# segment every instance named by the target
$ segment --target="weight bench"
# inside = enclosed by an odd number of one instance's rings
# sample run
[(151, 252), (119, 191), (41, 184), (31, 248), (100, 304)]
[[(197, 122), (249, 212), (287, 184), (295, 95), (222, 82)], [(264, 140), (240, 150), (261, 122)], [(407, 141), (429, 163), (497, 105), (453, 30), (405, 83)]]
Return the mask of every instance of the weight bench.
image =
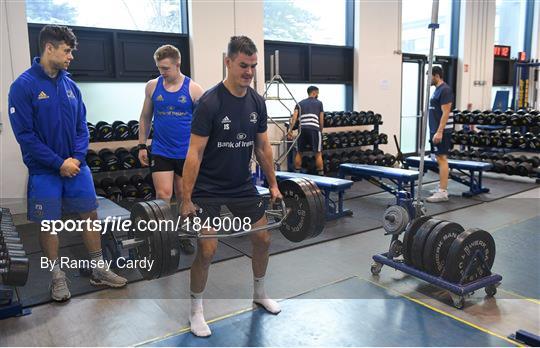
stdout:
[[(339, 177), (342, 178), (349, 176), (355, 181), (364, 179), (371, 183), (396, 196), (397, 205), (399, 205), (403, 199), (409, 199), (414, 197), (415, 183), (419, 176), (419, 172), (407, 169), (395, 168), (373, 165), (361, 164), (345, 163), (340, 165), (339, 173)], [(393, 187), (382, 181), (382, 179), (387, 179), (397, 186)], [(410, 191), (407, 193), (407, 185)]]
[[(482, 173), (493, 168), (491, 163), (463, 160), (448, 159), (449, 169), (454, 169), (465, 175), (464, 177), (455, 174), (450, 171), (449, 176), (451, 179), (469, 187), (469, 191), (463, 192), (462, 195), (466, 197), (470, 197), (482, 193), (489, 193), (489, 188), (482, 187)], [(424, 171), (431, 170), (437, 173), (439, 172), (438, 168), (438, 164), (436, 160), (429, 157), (425, 157), (424, 164)], [(411, 167), (418, 168), (420, 164), (420, 156), (412, 156), (414, 157), (409, 157), (404, 160), (404, 164), (406, 168)]]
[[(321, 190), (325, 198), (325, 210), (326, 220), (331, 220), (339, 218), (343, 216), (349, 216), (353, 214), (351, 210), (343, 208), (344, 196), (344, 192), (352, 186), (353, 181), (338, 178), (334, 178), (300, 173), (276, 171), (276, 177), (278, 181), (293, 178), (302, 178), (309, 179), (316, 183)], [(336, 192), (338, 195), (338, 201), (336, 202), (330, 198), (331, 192)]]

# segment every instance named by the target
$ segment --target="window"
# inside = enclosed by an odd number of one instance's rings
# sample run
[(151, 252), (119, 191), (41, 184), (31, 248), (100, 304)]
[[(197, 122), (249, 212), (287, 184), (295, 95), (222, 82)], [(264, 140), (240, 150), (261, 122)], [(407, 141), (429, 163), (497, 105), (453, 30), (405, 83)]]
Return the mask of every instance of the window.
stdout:
[(511, 46), (511, 54), (512, 58), (517, 57), (517, 53), (524, 50), (526, 13), (527, 5), (527, 0), (496, 0), (496, 6), (495, 29), (495, 44), (506, 45)]
[[(402, 52), (418, 54), (429, 54), (429, 48), (431, 36), (431, 31), (428, 27), (431, 21), (432, 5), (432, 0), (402, 0)], [(434, 55), (450, 55), (452, 20), (452, 0), (440, 0), (438, 18), (439, 27), (435, 32), (436, 34), (434, 46)]]
[(266, 40), (297, 42), (336, 45), (347, 45), (347, 0), (334, 1), (322, 0), (264, 0), (264, 36)]
[(181, 6), (181, 0), (98, 0), (94, 1), (82, 0), (26, 0), (27, 19), (29, 23), (37, 23), (60, 24), (76, 26), (131, 30), (176, 33), (184, 33)]
[[(319, 98), (323, 104), (324, 110), (327, 111), (343, 111), (347, 110), (346, 103), (346, 86), (341, 84), (315, 84), (319, 89)], [(268, 116), (277, 119), (289, 119), (294, 110), (295, 104), (293, 100), (284, 100), (282, 105), (281, 101), (271, 100), (267, 100), (266, 103)], [(288, 83), (287, 87), (293, 95), (297, 102), (299, 102), (307, 97), (307, 89), (311, 84), (292, 84)], [(280, 85), (279, 90), (279, 96), (282, 98), (291, 98), (284, 85)], [(268, 96), (277, 96), (277, 85), (273, 84), (268, 91)]]

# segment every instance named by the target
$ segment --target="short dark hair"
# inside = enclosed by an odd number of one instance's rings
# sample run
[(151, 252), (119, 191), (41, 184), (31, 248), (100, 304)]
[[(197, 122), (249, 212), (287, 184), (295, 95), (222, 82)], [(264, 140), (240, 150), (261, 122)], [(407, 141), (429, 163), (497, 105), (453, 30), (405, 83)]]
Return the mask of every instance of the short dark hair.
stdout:
[(250, 56), (257, 53), (257, 49), (253, 41), (249, 37), (245, 36), (232, 36), (228, 45), (227, 54), (228, 58), (232, 58), (239, 53), (242, 53), (246, 55)]
[(309, 94), (310, 96), (311, 92), (315, 91), (319, 91), (318, 87), (312, 85), (313, 86), (309, 86), (307, 89), (308, 96)]
[(65, 26), (61, 26), (52, 24), (54, 25), (45, 25), (41, 30), (39, 34), (39, 43), (41, 52), (43, 52), (47, 43), (50, 43), (56, 48), (63, 42), (69, 46), (73, 49), (76, 49), (78, 43), (75, 35), (71, 29)]
[(433, 66), (432, 69), (432, 75), (437, 75), (441, 78), (443, 78), (443, 69), (441, 67), (437, 66)]

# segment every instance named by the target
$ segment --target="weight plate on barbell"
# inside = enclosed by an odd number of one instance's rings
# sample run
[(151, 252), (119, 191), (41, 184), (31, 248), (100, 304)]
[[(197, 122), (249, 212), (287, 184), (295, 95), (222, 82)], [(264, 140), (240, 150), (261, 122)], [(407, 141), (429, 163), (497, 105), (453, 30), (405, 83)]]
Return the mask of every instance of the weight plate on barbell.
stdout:
[[(491, 234), (481, 229), (473, 228), (475, 229), (468, 229), (459, 234), (455, 240), (451, 244), (446, 260), (446, 265), (442, 277), (450, 282), (467, 284), (468, 283), (489, 275), (495, 259), (495, 243)], [(479, 255), (483, 255), (483, 261), (475, 257)], [(486, 268), (481, 266), (484, 262)], [(469, 271), (466, 270), (470, 267)]]
[(165, 221), (171, 221), (166, 223), (160, 231), (162, 239), (162, 243), (163, 249), (162, 253), (163, 259), (161, 277), (167, 276), (177, 272), (179, 263), (180, 255), (180, 240), (177, 233), (174, 229), (170, 228), (169, 224), (174, 223), (174, 217), (168, 204), (161, 200), (149, 201), (156, 206), (156, 209), (161, 218)]
[(316, 183), (310, 180), (305, 180), (307, 184), (311, 186), (312, 192), (315, 196), (318, 203), (315, 207), (316, 211), (321, 213), (316, 214), (318, 218), (317, 226), (322, 226), (322, 228), (313, 230), (309, 238), (314, 238), (318, 236), (323, 230), (326, 219), (326, 213), (324, 205), (324, 201), (323, 196), (321, 192)]
[(320, 234), (324, 227), (322, 224), (317, 225), (318, 220), (318, 216), (321, 212), (316, 210), (317, 202), (317, 198), (311, 191), (306, 189), (307, 184), (305, 183), (306, 179), (300, 178), (292, 178), (286, 180), (280, 181), (278, 185), (283, 197), (286, 207), (290, 212), (287, 217), (282, 223), (280, 230), (283, 235), (289, 240), (293, 242), (300, 242), (307, 239), (311, 236)]
[(419, 270), (424, 270), (423, 261), (423, 253), (426, 241), (429, 235), (437, 225), (444, 221), (432, 218), (421, 225), (415, 235), (412, 243), (411, 254), (412, 265)]
[(404, 262), (408, 265), (412, 265), (411, 252), (413, 240), (415, 235), (418, 231), (422, 224), (432, 218), (429, 216), (422, 216), (412, 220), (409, 224), (404, 234), (403, 241), (403, 249), (402, 253), (403, 253)]
[(143, 277), (143, 278), (147, 280), (159, 278), (161, 273), (163, 262), (163, 257), (162, 252), (163, 248), (161, 234), (157, 229), (149, 228), (155, 226), (149, 226), (144, 230), (138, 229), (139, 221), (157, 221), (158, 219), (157, 215), (148, 202), (139, 202), (132, 207), (130, 218), (132, 222), (132, 227), (133, 231), (130, 231), (130, 237), (132, 238), (144, 240), (144, 243), (136, 247), (134, 251), (136, 260), (141, 260), (145, 259), (154, 261), (151, 269), (139, 268), (139, 271)]
[(2, 278), (3, 284), (10, 286), (23, 286), (26, 284), (29, 272), (29, 261), (27, 257), (11, 256), (13, 257), (9, 257), (8, 262), (6, 266), (0, 266), (1, 267), (6, 267), (7, 273), (2, 273)]
[(424, 270), (429, 273), (436, 276), (440, 276), (445, 266), (448, 252), (452, 243), (460, 233), (464, 231), (463, 227), (457, 223), (447, 221), (443, 221), (434, 228), (429, 235), (424, 246), (423, 261)]

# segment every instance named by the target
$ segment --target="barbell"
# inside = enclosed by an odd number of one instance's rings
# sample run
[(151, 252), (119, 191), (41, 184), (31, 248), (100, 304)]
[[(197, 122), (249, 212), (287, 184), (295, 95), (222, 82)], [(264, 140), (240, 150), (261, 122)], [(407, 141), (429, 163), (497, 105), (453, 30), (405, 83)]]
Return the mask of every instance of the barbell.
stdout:
[[(324, 201), (321, 191), (313, 181), (303, 178), (292, 178), (279, 182), (278, 186), (283, 196), (282, 200), (265, 211), (269, 224), (251, 229), (227, 233), (205, 234), (201, 231), (186, 230), (187, 223), (183, 222), (180, 232), (174, 230), (172, 224), (166, 223), (159, 223), (159, 221), (173, 221), (174, 217), (168, 204), (161, 200), (139, 202), (133, 206), (130, 217), (132, 226), (128, 234), (129, 238), (120, 242), (122, 249), (133, 250), (133, 256), (135, 260), (145, 260), (149, 262), (136, 262), (144, 279), (155, 279), (175, 273), (178, 267), (180, 255), (180, 238), (192, 238), (196, 239), (237, 237), (265, 230), (273, 231), (279, 229), (285, 238), (292, 242), (299, 242), (316, 237), (323, 231), (325, 220)], [(153, 228), (139, 229), (141, 220), (148, 221), (155, 221), (160, 228)], [(146, 264), (153, 264), (149, 269), (140, 266)]]

